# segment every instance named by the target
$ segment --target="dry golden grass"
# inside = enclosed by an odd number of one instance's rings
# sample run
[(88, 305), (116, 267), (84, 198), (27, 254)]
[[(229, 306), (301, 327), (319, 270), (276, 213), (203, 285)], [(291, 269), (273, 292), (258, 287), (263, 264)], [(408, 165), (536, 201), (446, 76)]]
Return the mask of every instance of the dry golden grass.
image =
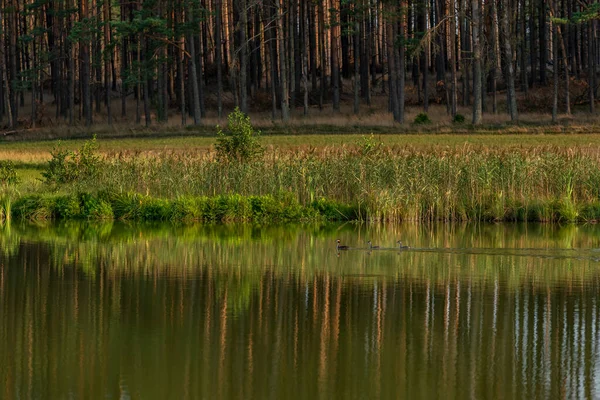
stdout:
[[(391, 149), (395, 152), (428, 153), (441, 153), (449, 151), (465, 150), (485, 152), (491, 152), (534, 150), (555, 153), (574, 151), (589, 154), (600, 153), (600, 134), (483, 134), (476, 135), (468, 134), (403, 134), (399, 135), (385, 134), (366, 135), (356, 134), (312, 134), (310, 135), (264, 135), (260, 141), (271, 153), (324, 153), (358, 147), (366, 138)], [(216, 141), (214, 137), (192, 136), (178, 136), (180, 137), (98, 138), (99, 152), (109, 157), (118, 155), (135, 156), (151, 156), (167, 154), (183, 154), (191, 156), (201, 156), (212, 150)], [(26, 142), (13, 142), (0, 144), (0, 160), (10, 160), (18, 164), (38, 164), (47, 161), (53, 148), (58, 145), (59, 141), (28, 141)], [(80, 148), (85, 140), (79, 139), (59, 142), (62, 147), (73, 150)]]

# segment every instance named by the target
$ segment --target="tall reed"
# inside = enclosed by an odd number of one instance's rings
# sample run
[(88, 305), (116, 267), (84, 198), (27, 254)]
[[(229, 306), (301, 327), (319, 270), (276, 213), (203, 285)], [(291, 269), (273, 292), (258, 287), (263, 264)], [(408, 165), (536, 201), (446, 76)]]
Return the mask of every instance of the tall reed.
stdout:
[(543, 221), (556, 220), (588, 220), (600, 218), (600, 153), (584, 148), (541, 147), (522, 149), (487, 149), (482, 146), (468, 146), (440, 151), (420, 151), (408, 146), (383, 147), (366, 154), (358, 147), (342, 147), (311, 149), (296, 152), (268, 149), (260, 160), (244, 163), (221, 163), (211, 153), (200, 155), (165, 153), (149, 156), (123, 153), (103, 160), (99, 173), (93, 180), (82, 179), (74, 184), (80, 191), (92, 188), (121, 192), (131, 192), (171, 199), (181, 196), (258, 195), (278, 195), (283, 192), (291, 193), (301, 205), (308, 205), (316, 200), (327, 199), (346, 204), (358, 205), (367, 212), (366, 218), (381, 220), (528, 220)]

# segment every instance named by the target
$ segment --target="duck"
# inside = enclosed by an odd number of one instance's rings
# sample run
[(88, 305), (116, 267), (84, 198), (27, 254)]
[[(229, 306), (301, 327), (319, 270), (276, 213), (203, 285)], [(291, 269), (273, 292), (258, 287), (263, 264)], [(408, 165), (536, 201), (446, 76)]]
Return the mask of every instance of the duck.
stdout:
[(348, 250), (350, 247), (346, 245), (343, 245), (339, 244), (341, 243), (340, 239), (337, 239), (336, 244), (336, 248), (338, 251), (341, 250)]
[(373, 246), (371, 241), (369, 241), (367, 243), (368, 245), (368, 249), (371, 250), (375, 250), (380, 249), (380, 246)]
[(410, 247), (406, 245), (402, 245), (402, 241), (398, 240), (400, 241), (397, 241), (397, 243), (399, 247), (399, 249), (407, 249)]

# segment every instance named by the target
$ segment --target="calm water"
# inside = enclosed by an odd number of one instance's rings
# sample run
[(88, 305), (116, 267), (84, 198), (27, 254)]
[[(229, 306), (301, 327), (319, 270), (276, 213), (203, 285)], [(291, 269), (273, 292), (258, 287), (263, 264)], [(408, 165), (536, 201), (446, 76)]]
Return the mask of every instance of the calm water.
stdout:
[[(514, 226), (427, 227), (315, 226), (270, 228), (245, 226), (193, 227), (72, 224), (42, 227), (14, 224), (0, 228), (0, 399), (100, 399), (355, 398), (600, 398), (600, 228), (593, 226)], [(399, 238), (414, 248), (404, 252), (392, 249), (335, 252), (335, 239), (339, 237), (344, 244), (365, 247), (367, 239), (390, 248)]]

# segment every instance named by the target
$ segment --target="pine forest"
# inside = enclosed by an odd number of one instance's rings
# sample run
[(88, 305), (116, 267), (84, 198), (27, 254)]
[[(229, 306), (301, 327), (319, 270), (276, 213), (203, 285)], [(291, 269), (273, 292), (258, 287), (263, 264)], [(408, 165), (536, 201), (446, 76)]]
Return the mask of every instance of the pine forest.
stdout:
[[(328, 108), (339, 113), (341, 103), (357, 114), (378, 100), (393, 121), (404, 123), (406, 106), (417, 107), (426, 113), (432, 104), (443, 105), (449, 117), (457, 115), (457, 107), (469, 107), (468, 120), (474, 124), (483, 123), (486, 114), (507, 113), (513, 121), (532, 108), (544, 109), (556, 119), (558, 114), (570, 114), (573, 107), (593, 113), (598, 90), (597, 67), (600, 57), (598, 20), (600, 3), (582, 0), (173, 0), (0, 0), (0, 119), (2, 130), (57, 124), (91, 126), (125, 121), (147, 126), (164, 122), (200, 125), (208, 113), (221, 117), (237, 106), (244, 112), (263, 111), (282, 121)], [(543, 89), (543, 96), (529, 94)]]

